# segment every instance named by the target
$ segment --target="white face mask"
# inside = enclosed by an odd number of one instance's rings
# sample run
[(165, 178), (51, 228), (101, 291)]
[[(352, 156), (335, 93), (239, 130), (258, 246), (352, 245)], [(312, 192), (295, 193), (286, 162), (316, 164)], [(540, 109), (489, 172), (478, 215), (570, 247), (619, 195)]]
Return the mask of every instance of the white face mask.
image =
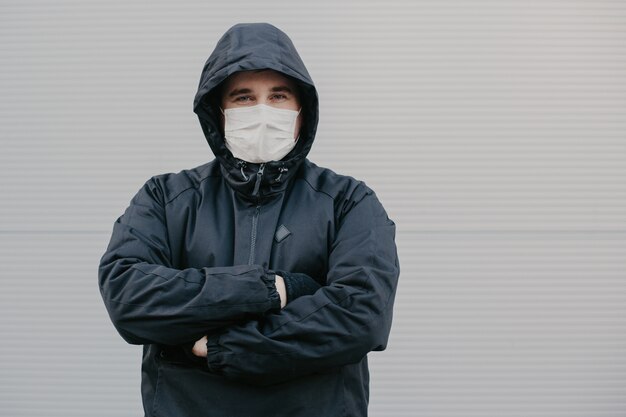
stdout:
[(277, 108), (263, 104), (251, 106), (231, 108), (222, 111), (225, 117), (225, 145), (230, 150), (234, 157), (248, 162), (257, 163), (280, 160), (294, 148), (297, 140), (293, 137), (296, 121), (301, 109), (297, 111)]

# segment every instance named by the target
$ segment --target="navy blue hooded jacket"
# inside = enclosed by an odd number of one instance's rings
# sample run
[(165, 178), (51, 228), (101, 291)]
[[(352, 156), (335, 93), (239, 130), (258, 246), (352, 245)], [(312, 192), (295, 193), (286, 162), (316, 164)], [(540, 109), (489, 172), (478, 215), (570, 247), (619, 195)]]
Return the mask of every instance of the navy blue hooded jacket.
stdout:
[[(318, 120), (318, 96), (312, 80), (288, 36), (269, 23), (237, 24), (224, 33), (204, 66), (193, 107), (216, 159), (192, 169), (154, 176), (143, 185), (114, 224), (111, 239), (98, 267), (101, 295), (114, 326), (127, 343), (143, 345), (142, 394), (145, 416), (177, 417), (222, 416), (367, 416), (369, 389), (367, 352), (385, 349), (391, 327), (393, 304), (399, 273), (394, 224), (372, 190), (362, 182), (315, 165), (306, 158), (315, 137)], [(221, 82), (236, 71), (270, 68), (292, 78), (299, 85), (304, 121), (296, 147), (281, 161), (254, 164), (235, 159), (225, 145), (215, 104)], [(291, 299), (281, 311), (274, 271), (305, 274), (321, 285), (317, 291)], [(208, 334), (208, 358), (198, 358), (189, 352), (192, 344)]]

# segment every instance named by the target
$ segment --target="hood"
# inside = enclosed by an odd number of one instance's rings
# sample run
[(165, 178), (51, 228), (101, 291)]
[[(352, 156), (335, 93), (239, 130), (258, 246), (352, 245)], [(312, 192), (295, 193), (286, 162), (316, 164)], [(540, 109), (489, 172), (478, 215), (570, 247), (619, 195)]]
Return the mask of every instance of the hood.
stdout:
[[(198, 116), (204, 134), (208, 143), (220, 164), (222, 172), (229, 185), (244, 196), (258, 198), (283, 190), (304, 160), (309, 152), (315, 137), (319, 117), (317, 92), (308, 71), (289, 37), (277, 27), (267, 23), (241, 23), (233, 26), (220, 38), (203, 68), (193, 106), (193, 110)], [(293, 79), (298, 85), (300, 90), (303, 119), (299, 138), (294, 149), (280, 161), (271, 161), (264, 164), (249, 163), (235, 158), (225, 145), (224, 138), (220, 128), (219, 110), (213, 105), (218, 100), (216, 88), (230, 75), (239, 71), (262, 69), (266, 68), (275, 70)]]

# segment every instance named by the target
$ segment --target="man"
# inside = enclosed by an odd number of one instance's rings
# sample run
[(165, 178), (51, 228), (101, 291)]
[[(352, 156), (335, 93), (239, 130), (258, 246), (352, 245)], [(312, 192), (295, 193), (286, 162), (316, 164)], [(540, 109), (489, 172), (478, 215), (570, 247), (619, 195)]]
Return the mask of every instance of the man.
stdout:
[(142, 395), (145, 416), (366, 416), (369, 392), (367, 352), (385, 349), (391, 325), (393, 304), (399, 272), (394, 226), (373, 191), (362, 182), (317, 166), (306, 158), (315, 136), (318, 119), (318, 96), (314, 85), (290, 38), (274, 26), (262, 23), (235, 25), (224, 34), (204, 66), (193, 107), (216, 159), (192, 169), (155, 176), (146, 182), (114, 225), (111, 240), (99, 266), (99, 283), (102, 296), (115, 328), (129, 344), (143, 344)]

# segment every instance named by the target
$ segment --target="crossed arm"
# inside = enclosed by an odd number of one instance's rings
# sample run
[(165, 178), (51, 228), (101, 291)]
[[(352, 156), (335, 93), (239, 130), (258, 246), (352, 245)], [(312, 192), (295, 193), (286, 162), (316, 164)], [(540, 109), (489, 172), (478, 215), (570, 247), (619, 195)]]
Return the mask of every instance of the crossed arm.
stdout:
[(328, 368), (358, 362), (370, 351), (385, 349), (391, 325), (392, 309), (399, 273), (395, 242), (395, 224), (390, 220), (373, 192), (368, 189), (344, 207), (344, 212), (329, 257), (326, 285), (305, 296), (289, 300), (283, 277), (256, 265), (176, 269), (170, 264), (162, 198), (159, 187), (149, 180), (133, 199), (125, 212), (115, 223), (111, 241), (100, 263), (99, 272), (100, 290), (111, 319), (121, 336), (129, 343), (177, 345), (194, 342), (194, 354), (206, 358), (210, 371), (228, 378), (259, 384), (270, 384)]
[[(208, 336), (206, 335), (200, 339), (195, 342), (192, 348), (192, 353), (199, 357), (207, 357), (207, 346)], [(279, 275), (275, 275), (275, 284), (281, 301), (280, 305), (281, 309), (285, 307), (287, 302), (287, 297), (284, 279)]]

